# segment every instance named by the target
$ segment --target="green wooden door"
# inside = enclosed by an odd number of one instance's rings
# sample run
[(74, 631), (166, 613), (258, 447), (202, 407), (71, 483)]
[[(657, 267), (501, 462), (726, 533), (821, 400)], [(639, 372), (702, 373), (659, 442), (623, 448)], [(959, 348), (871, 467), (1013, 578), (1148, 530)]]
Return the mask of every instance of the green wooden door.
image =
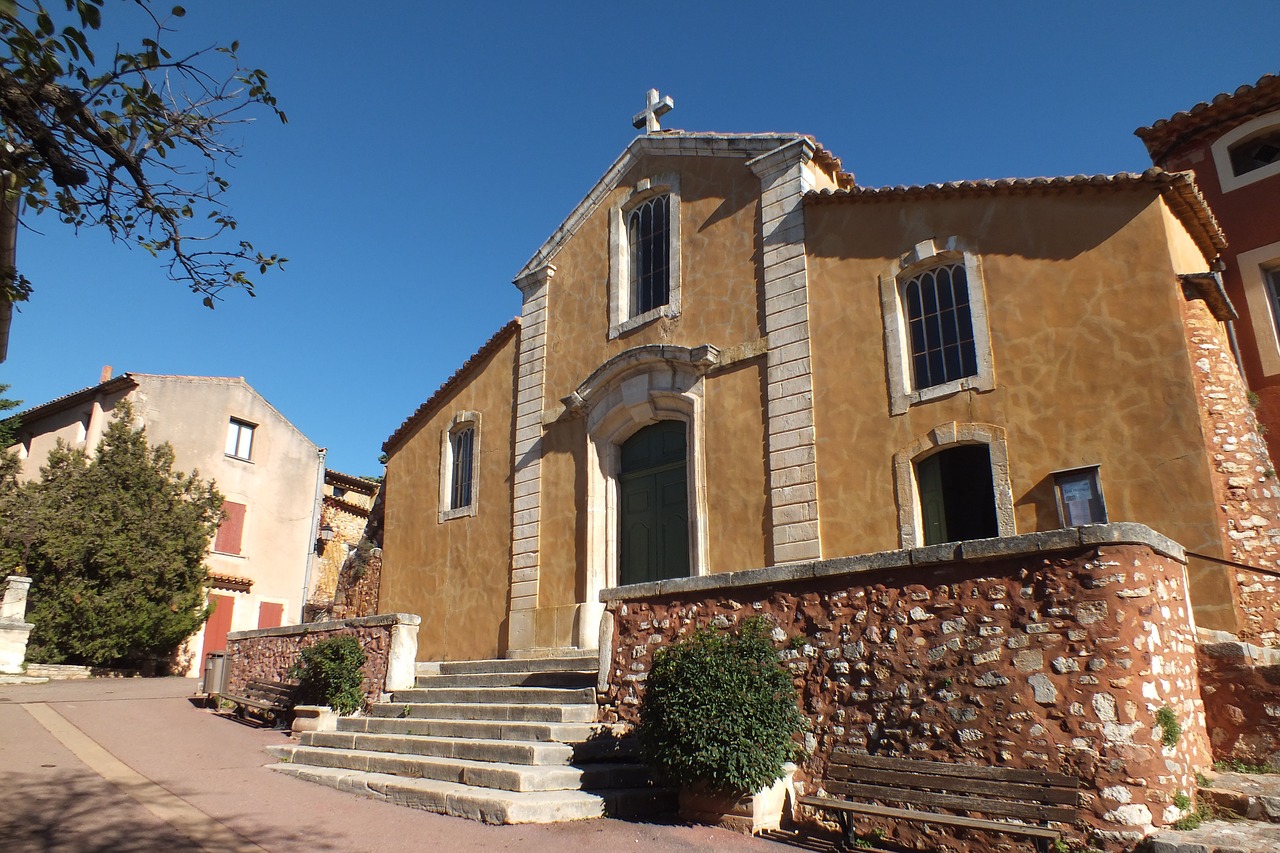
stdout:
[(639, 431), (621, 447), (622, 463), (619, 478), (619, 584), (641, 583), (689, 575), (689, 544), (685, 424), (677, 421), (662, 421)]
[(919, 462), (916, 466), (920, 502), (924, 544), (931, 545), (949, 541), (947, 533), (946, 510), (941, 466), (942, 454), (937, 454)]

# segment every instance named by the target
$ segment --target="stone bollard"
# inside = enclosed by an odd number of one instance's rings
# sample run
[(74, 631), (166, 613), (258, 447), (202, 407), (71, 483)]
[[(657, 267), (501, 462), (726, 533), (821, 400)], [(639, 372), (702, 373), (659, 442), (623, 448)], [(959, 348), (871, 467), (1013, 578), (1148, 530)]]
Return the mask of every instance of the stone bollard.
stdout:
[(31, 577), (12, 575), (6, 578), (3, 599), (0, 603), (0, 673), (13, 674), (22, 672), (29, 635), (34, 626), (25, 621), (28, 591), (31, 584)]

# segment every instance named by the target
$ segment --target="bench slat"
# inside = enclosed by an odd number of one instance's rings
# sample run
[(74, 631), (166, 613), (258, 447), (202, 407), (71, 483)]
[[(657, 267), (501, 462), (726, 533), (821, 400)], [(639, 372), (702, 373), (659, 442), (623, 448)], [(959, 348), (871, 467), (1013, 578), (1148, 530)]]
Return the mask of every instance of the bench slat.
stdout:
[(916, 772), (927, 772), (939, 775), (986, 779), (1073, 788), (1079, 788), (1080, 780), (1071, 776), (1044, 771), (976, 766), (963, 764), (952, 764), (923, 760), (869, 755), (853, 752), (845, 748), (837, 748), (831, 755), (829, 764), (896, 770), (907, 769)]
[(877, 783), (900, 787), (975, 794), (985, 794), (1002, 798), (1077, 806), (1079, 796), (1076, 788), (1067, 789), (1010, 782), (986, 780), (919, 772), (914, 769), (886, 770), (838, 765), (828, 767), (828, 773), (831, 778), (850, 782)]
[(274, 703), (260, 700), (252, 697), (242, 697), (230, 695), (223, 695), (222, 698), (235, 704), (252, 707), (264, 710), (273, 709), (280, 707)]
[(247, 685), (247, 692), (259, 692), (265, 694), (277, 696), (288, 699), (296, 692), (297, 686), (281, 682), (268, 682), (250, 681)]
[(853, 803), (813, 796), (802, 796), (797, 800), (800, 804), (827, 809), (890, 817), (918, 822), (942, 824), (1049, 839), (1058, 839), (1062, 833), (1052, 829), (1021, 824), (919, 811), (867, 804)]
[(1076, 810), (1057, 806), (1037, 805), (1033, 803), (1010, 802), (981, 798), (911, 790), (885, 786), (829, 781), (826, 786), (828, 791), (859, 799), (886, 800), (894, 802), (922, 805), (927, 807), (979, 812), (983, 814), (1005, 816), (1037, 821), (1073, 822), (1077, 815)]

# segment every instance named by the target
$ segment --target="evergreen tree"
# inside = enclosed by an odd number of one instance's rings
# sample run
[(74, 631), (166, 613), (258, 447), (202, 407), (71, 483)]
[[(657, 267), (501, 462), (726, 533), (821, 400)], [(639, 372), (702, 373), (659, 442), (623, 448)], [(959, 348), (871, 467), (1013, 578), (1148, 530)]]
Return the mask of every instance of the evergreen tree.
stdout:
[(166, 660), (208, 617), (202, 585), (207, 575), (204, 558), (221, 517), (222, 497), (211, 482), (173, 470), (174, 454), (168, 443), (149, 447), (144, 429), (131, 427), (132, 410), (124, 403), (117, 411), (92, 457), (59, 441), (37, 479), (22, 485), (0, 486), (0, 557), (9, 565), (19, 562), (33, 579), (28, 619), (34, 623), (27, 659), (53, 663), (67, 662), (101, 666), (132, 666)]
[[(21, 401), (9, 399), (0, 396), (0, 435), (0, 455), (14, 442), (19, 423), (16, 419), (2, 415), (6, 411), (16, 408), (21, 405)], [(9, 388), (8, 384), (0, 383), (0, 395), (4, 394)]]

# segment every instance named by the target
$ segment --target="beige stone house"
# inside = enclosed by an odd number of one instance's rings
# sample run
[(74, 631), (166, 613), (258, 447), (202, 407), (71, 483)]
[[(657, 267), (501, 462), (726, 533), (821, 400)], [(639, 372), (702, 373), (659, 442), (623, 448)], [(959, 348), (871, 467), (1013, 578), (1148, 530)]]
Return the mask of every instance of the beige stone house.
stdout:
[(1190, 174), (1165, 172), (879, 188), (860, 187), (835, 156), (806, 135), (701, 133), (652, 129), (634, 140), (514, 279), (524, 298), (520, 317), (504, 326), (388, 439), (381, 611), (422, 614), (419, 659), (470, 659), (597, 646), (605, 588), (900, 549), (1039, 532), (1102, 522), (1140, 522), (1181, 543), (1191, 554), (1190, 585), (1198, 624), (1272, 643), (1280, 642), (1280, 594), (1275, 581), (1213, 560), (1235, 560), (1234, 535), (1257, 537), (1250, 565), (1276, 567), (1279, 488), (1240, 380), (1224, 325), (1236, 315), (1213, 269), (1226, 243)]
[(209, 599), (216, 606), (210, 619), (188, 643), (183, 657), (194, 675), (207, 652), (225, 649), (227, 632), (299, 623), (313, 565), (319, 509), (324, 479), (324, 452), (297, 429), (241, 377), (200, 377), (128, 373), (112, 378), (107, 367), (99, 383), (22, 412), (16, 450), (23, 459), (22, 479), (34, 478), (58, 439), (93, 452), (117, 403), (127, 399), (132, 405), (136, 424), (144, 425), (151, 443), (169, 442), (174, 450), (176, 467), (213, 480), (225, 498), (225, 516), (206, 561), (210, 573)]

